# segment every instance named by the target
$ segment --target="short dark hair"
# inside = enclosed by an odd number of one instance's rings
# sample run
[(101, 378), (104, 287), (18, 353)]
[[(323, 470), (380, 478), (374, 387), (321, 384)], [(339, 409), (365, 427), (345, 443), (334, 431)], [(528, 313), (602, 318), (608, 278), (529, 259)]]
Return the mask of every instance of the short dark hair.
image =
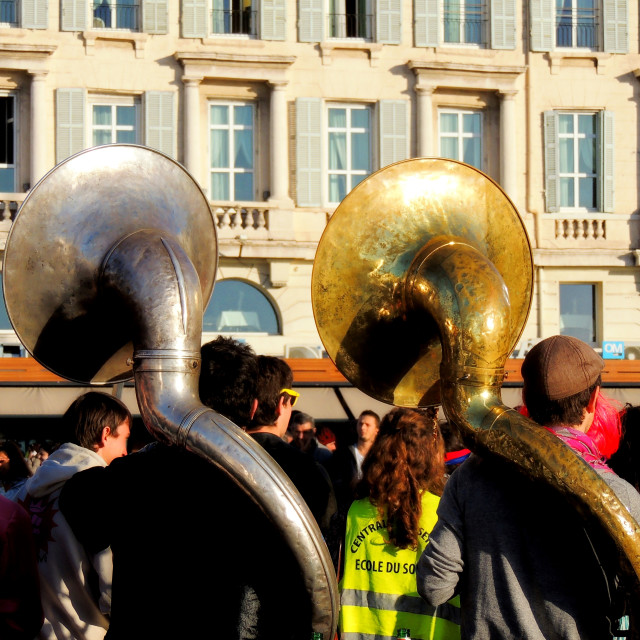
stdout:
[(8, 481), (31, 477), (32, 474), (27, 464), (21, 449), (15, 441), (9, 440), (0, 443), (0, 451), (5, 452), (9, 460), (9, 465), (7, 474), (3, 479)]
[(68, 408), (63, 416), (63, 426), (69, 442), (91, 450), (96, 450), (101, 440), (101, 435), (104, 427), (109, 427), (113, 436), (117, 434), (117, 429), (119, 425), (127, 421), (131, 427), (132, 421), (130, 412), (124, 403), (114, 396), (100, 392), (90, 391), (78, 397)]
[(584, 413), (593, 392), (601, 383), (601, 376), (598, 376), (596, 382), (588, 388), (578, 393), (568, 397), (556, 400), (552, 400), (542, 393), (537, 393), (525, 384), (523, 388), (523, 401), (530, 416), (534, 421), (543, 426), (565, 425), (570, 426), (580, 425), (584, 417)]
[(278, 357), (260, 355), (257, 359), (258, 367), (258, 407), (250, 426), (254, 428), (264, 426), (273, 426), (277, 420), (277, 408), (281, 395), (280, 391), (285, 388), (291, 388), (293, 381), (293, 372), (287, 363)]
[(314, 418), (310, 415), (306, 413), (300, 412), (296, 412), (292, 417), (289, 424), (291, 428), (295, 426), (304, 424), (311, 423), (312, 427), (315, 428), (315, 422)]
[(252, 405), (257, 396), (257, 384), (258, 374), (257, 357), (251, 346), (231, 338), (220, 336), (202, 346), (201, 350), (202, 362), (199, 384), (200, 398), (203, 404), (223, 415), (240, 427), (246, 427), (250, 422)]
[(380, 416), (375, 412), (372, 410), (363, 410), (358, 417), (358, 420), (363, 417), (366, 416), (370, 416), (374, 418), (377, 422), (378, 426), (380, 426), (381, 420)]

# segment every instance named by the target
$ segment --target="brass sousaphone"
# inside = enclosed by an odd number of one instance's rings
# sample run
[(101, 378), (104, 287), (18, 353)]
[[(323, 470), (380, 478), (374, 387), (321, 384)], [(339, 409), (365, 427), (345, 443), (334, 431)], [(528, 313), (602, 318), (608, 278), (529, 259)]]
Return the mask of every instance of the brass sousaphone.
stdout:
[(141, 416), (147, 428), (158, 440), (183, 446), (215, 464), (233, 479), (280, 529), (297, 561), (306, 585), (313, 617), (308, 626), (332, 639), (337, 624), (337, 587), (331, 559), (314, 518), (293, 484), (266, 452), (233, 423), (200, 403), (198, 389), (203, 312), (212, 293), (217, 265), (217, 229), (207, 199), (195, 181), (179, 164), (157, 151), (134, 145), (110, 145), (81, 152), (58, 165), (31, 190), (15, 218), (7, 243), (3, 271), (5, 302), (13, 327), (24, 346), (43, 365), (65, 378), (83, 383), (107, 385), (133, 378)]
[(548, 482), (609, 535), (620, 553), (621, 570), (632, 587), (632, 620), (640, 620), (636, 614), (640, 603), (640, 531), (634, 519), (596, 472), (555, 436), (502, 403), (500, 394), (505, 362), (520, 338), (530, 309), (533, 285), (533, 266), (530, 244), (523, 224), (512, 202), (491, 179), (468, 165), (456, 161), (430, 158), (404, 161), (383, 168), (356, 186), (336, 209), (319, 243), (312, 278), (312, 300), (317, 327), (327, 352), (345, 377), (366, 394), (387, 403), (413, 408), (439, 404), (471, 449), (505, 460), (534, 478)]

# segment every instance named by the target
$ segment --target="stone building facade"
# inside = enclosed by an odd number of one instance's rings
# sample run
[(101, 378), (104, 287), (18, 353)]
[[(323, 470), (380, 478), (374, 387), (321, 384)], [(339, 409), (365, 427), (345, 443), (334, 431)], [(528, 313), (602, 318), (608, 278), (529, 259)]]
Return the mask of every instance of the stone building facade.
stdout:
[[(624, 0), (565, 0), (562, 6), (545, 0), (329, 0), (0, 0), (0, 199), (4, 202), (0, 230), (4, 237), (27, 190), (60, 160), (97, 143), (129, 142), (156, 147), (185, 166), (206, 192), (216, 219), (219, 243), (218, 307), (207, 312), (204, 337), (224, 331), (245, 337), (261, 353), (296, 356), (322, 353), (311, 306), (310, 283), (316, 245), (336, 205), (357, 182), (384, 165), (412, 156), (448, 156), (472, 163), (500, 184), (519, 209), (529, 233), (535, 261), (534, 300), (523, 338), (530, 341), (559, 332), (573, 333), (600, 347), (603, 341), (623, 341), (632, 358), (634, 340), (640, 344), (640, 257), (638, 144), (640, 127), (640, 63), (638, 7)], [(4, 326), (4, 345), (11, 345), (11, 333)]]

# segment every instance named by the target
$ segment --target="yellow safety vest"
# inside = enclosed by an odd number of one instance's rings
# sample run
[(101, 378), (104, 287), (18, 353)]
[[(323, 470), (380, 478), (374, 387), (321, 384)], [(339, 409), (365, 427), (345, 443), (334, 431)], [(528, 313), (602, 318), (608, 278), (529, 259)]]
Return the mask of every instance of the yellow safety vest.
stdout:
[(428, 492), (424, 492), (421, 499), (422, 505), (418, 549), (399, 549), (387, 541), (388, 535), (386, 519), (380, 516), (379, 510), (366, 499), (355, 501), (350, 508), (347, 519), (344, 553), (344, 571), (340, 583), (341, 603), (339, 625), (342, 640), (366, 640), (388, 638), (395, 638), (398, 628), (409, 628), (412, 640), (460, 640), (460, 614), (458, 597), (438, 607), (432, 607), (417, 594), (415, 570), (417, 562), (428, 541), (428, 535), (437, 521), (436, 509), (440, 498)]

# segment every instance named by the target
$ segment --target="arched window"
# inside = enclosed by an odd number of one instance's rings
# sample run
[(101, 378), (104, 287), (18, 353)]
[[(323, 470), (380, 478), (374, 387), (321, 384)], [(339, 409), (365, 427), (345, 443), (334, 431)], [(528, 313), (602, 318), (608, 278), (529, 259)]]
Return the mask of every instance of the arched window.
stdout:
[(243, 280), (231, 278), (219, 281), (215, 284), (213, 295), (204, 315), (203, 324), (203, 332), (253, 333), (280, 334), (280, 329), (278, 316), (271, 300), (257, 287)]

